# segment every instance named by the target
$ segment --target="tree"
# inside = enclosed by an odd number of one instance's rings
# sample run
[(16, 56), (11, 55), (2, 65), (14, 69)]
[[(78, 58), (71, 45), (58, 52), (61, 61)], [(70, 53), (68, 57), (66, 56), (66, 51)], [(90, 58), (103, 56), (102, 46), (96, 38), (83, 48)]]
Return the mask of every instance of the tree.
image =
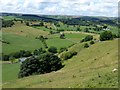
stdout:
[(39, 58), (40, 66), (39, 72), (42, 73), (49, 73), (49, 72), (58, 70), (62, 68), (62, 65), (61, 60), (62, 59), (58, 58), (59, 57), (51, 53), (45, 53), (39, 57), (37, 58)]
[(107, 25), (105, 25), (104, 24), (103, 29), (107, 29)]
[(24, 56), (24, 57), (28, 57), (32, 55), (30, 51), (25, 51)]
[(62, 68), (62, 66), (61, 59), (57, 56), (51, 53), (45, 53), (41, 55), (40, 56), (35, 58), (34, 56), (31, 57), (25, 60), (21, 65), (20, 70), (18, 74), (19, 79), (20, 78), (36, 74), (40, 74), (49, 73), (49, 72), (58, 70)]
[(90, 29), (86, 28), (85, 27), (84, 32), (89, 32), (89, 30)]
[(81, 31), (79, 27), (78, 26), (76, 31)]
[(53, 34), (53, 31), (50, 31), (50, 34)]
[(113, 35), (111, 31), (105, 31), (101, 33), (100, 34), (100, 39), (101, 41), (112, 40), (113, 39)]
[(60, 37), (61, 39), (65, 39), (65, 34), (64, 33), (60, 33)]
[(29, 26), (29, 22), (26, 22), (26, 25)]
[(19, 73), (18, 74), (18, 78), (20, 78), (28, 76), (35, 74), (38, 74), (40, 72), (38, 71), (40, 67), (40, 63), (39, 60), (34, 57), (30, 57), (32, 58), (27, 59), (21, 64)]
[(87, 41), (89, 41), (93, 39), (93, 36), (91, 35), (87, 35), (84, 39), (85, 43)]
[(44, 26), (44, 23), (42, 22), (39, 23), (40, 26)]
[(91, 45), (95, 43), (94, 41), (90, 41), (90, 43)]
[(69, 51), (67, 52), (62, 54), (61, 57), (63, 60), (66, 60), (71, 58), (76, 55), (77, 55), (77, 52), (75, 51)]
[(60, 47), (59, 53), (64, 52), (62, 51), (66, 51), (69, 50), (65, 47), (61, 48)]
[(46, 51), (42, 49), (44, 48), (39, 48), (41, 49), (35, 49), (33, 52), (34, 55), (39, 55), (46, 52)]
[(10, 56), (8, 55), (2, 55), (2, 60), (4, 61), (8, 61)]
[(84, 48), (88, 48), (89, 47), (88, 43), (85, 43), (84, 46)]
[(57, 48), (53, 46), (52, 45), (49, 49), (48, 47), (48, 51), (52, 53), (57, 53)]

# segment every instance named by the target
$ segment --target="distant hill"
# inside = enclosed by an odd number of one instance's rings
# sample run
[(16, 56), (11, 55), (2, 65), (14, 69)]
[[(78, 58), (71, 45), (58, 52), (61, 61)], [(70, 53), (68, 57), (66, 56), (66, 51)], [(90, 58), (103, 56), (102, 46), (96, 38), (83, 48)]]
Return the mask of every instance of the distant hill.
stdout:
[(48, 22), (54, 22), (61, 21), (69, 25), (77, 25), (75, 24), (80, 25), (86, 25), (86, 23), (91, 24), (101, 24), (102, 22), (102, 24), (117, 25), (117, 18), (115, 17), (102, 17), (88, 16), (75, 16), (61, 15), (42, 15), (28, 14), (13, 13), (2, 13), (3, 18), (5, 16), (15, 16), (16, 18), (20, 18), (30, 20), (40, 20)]

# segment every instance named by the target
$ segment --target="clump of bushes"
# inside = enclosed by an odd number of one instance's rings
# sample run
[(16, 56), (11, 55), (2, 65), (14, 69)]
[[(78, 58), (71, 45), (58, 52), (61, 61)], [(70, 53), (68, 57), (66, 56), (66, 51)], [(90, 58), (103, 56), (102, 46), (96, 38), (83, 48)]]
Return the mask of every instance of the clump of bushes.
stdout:
[(8, 55), (4, 55), (3, 53), (2, 58), (2, 60), (7, 61), (8, 61), (10, 56)]
[(111, 31), (105, 31), (101, 33), (100, 34), (100, 41), (112, 40), (113, 39), (113, 35)]
[(1, 60), (6, 61), (17, 58), (26, 57), (32, 56), (32, 52), (31, 51), (23, 50), (18, 51), (20, 52), (15, 52), (8, 55), (4, 55), (3, 53), (2, 58), (3, 59)]
[(67, 51), (69, 50), (65, 47), (61, 48), (60, 47), (59, 53), (64, 52), (62, 51)]
[(6, 28), (7, 27), (12, 27), (14, 24), (13, 20), (3, 20), (2, 18), (2, 27)]
[(52, 53), (57, 53), (57, 48), (53, 46), (52, 45), (49, 49), (48, 47), (48, 51)]
[(71, 58), (76, 55), (77, 55), (77, 52), (75, 51), (67, 51), (67, 52), (61, 55), (61, 58), (64, 60), (70, 59)]
[(56, 71), (62, 68), (62, 66), (61, 59), (57, 56), (51, 53), (45, 53), (36, 58), (34, 57), (33, 56), (24, 61), (21, 65), (21, 66), (18, 76), (20, 78), (28, 76), (37, 74), (41, 74), (48, 73), (52, 71)]
[(90, 41), (90, 43), (91, 45), (95, 43), (94, 41)]
[(92, 35), (87, 35), (83, 40), (82, 38), (81, 42), (85, 42), (89, 41), (93, 39), (93, 36)]
[(85, 43), (84, 46), (84, 48), (88, 48), (89, 47), (88, 43)]
[(43, 50), (43, 48), (39, 48), (41, 49), (35, 49), (33, 52), (34, 55), (38, 55), (42, 54), (46, 52), (47, 51)]
[(1, 42), (6, 44), (10, 44), (11, 43), (7, 41), (1, 40)]

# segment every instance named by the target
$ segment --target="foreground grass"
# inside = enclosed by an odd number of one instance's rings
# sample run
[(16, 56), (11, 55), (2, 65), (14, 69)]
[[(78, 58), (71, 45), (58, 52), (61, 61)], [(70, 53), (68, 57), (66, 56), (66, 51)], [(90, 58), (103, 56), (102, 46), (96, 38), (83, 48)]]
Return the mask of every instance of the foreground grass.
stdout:
[[(69, 60), (64, 62), (65, 66), (65, 67), (60, 70), (56, 72), (52, 72), (47, 74), (39, 75), (32, 76), (16, 80), (11, 81), (8, 83), (3, 85), (4, 89), (5, 87), (14, 88), (88, 88), (94, 87), (99, 88), (117, 88), (118, 86), (118, 73), (116, 72), (112, 72), (113, 69), (118, 67), (118, 53), (117, 40), (113, 40), (113, 41), (100, 42), (93, 45), (88, 48), (79, 50), (78, 53), (78, 55)], [(76, 46), (78, 47), (79, 45), (81, 48), (81, 44), (80, 44)], [(75, 45), (74, 48), (76, 48)]]
[(16, 80), (18, 76), (17, 75), (19, 71), (20, 64), (19, 63), (15, 64), (11, 64), (6, 63), (2, 64), (2, 82), (5, 83), (6, 83), (12, 80)]

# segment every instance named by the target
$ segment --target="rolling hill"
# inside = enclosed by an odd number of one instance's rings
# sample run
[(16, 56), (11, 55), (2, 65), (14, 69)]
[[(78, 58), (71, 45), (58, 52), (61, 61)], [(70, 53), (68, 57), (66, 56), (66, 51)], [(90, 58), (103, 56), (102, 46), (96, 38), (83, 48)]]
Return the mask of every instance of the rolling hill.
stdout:
[(58, 71), (45, 74), (41, 75), (36, 75), (20, 79), (11, 81), (3, 85), (4, 88), (99, 88), (117, 88), (118, 86), (118, 73), (116, 72), (111, 71), (116, 68), (117, 70), (118, 68), (118, 49), (117, 44), (118, 46), (118, 41), (117, 39), (115, 40), (108, 41), (102, 42), (97, 42), (96, 44), (92, 45), (88, 48), (83, 48), (82, 44), (79, 43), (70, 48), (69, 50), (73, 50), (73, 49), (78, 51), (78, 54), (72, 58), (66, 61), (64, 61), (64, 65), (65, 65), (62, 69)]

